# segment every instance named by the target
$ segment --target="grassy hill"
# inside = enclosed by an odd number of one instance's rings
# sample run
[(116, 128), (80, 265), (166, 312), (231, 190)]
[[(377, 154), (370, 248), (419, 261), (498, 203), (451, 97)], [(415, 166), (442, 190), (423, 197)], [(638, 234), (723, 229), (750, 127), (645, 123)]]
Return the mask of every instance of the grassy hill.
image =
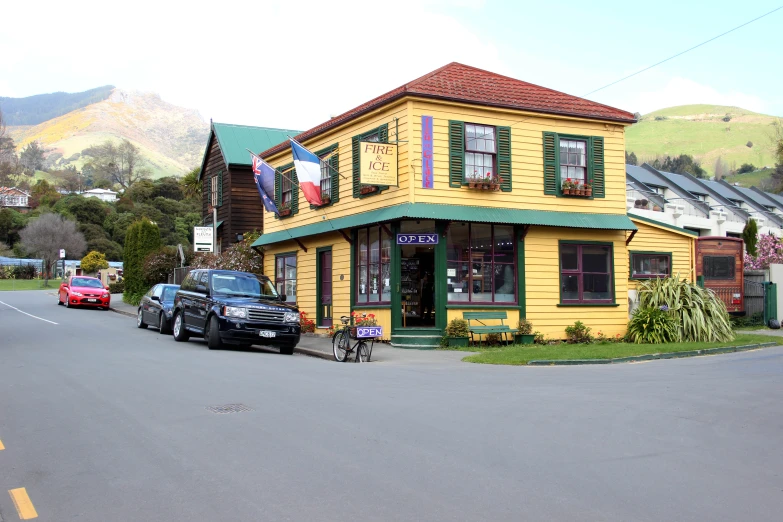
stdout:
[[(656, 156), (688, 154), (697, 159), (710, 175), (714, 174), (716, 159), (721, 158), (731, 169), (749, 162), (757, 167), (773, 166), (775, 162), (771, 140), (771, 126), (776, 117), (757, 113), (736, 107), (709, 105), (687, 105), (663, 109), (644, 115), (638, 123), (626, 130), (626, 151), (635, 153), (640, 161), (653, 160)], [(747, 146), (748, 142), (752, 143), (751, 147)]]
[(209, 128), (196, 111), (175, 106), (163, 101), (157, 94), (133, 92), (114, 89), (107, 99), (86, 106), (36, 125), (8, 126), (8, 132), (20, 148), (36, 140), (48, 151), (47, 156), (60, 169), (72, 164), (79, 170), (85, 161), (80, 155), (83, 150), (110, 139), (116, 142), (126, 138), (139, 147), (155, 177), (183, 174), (201, 163)]
[(3, 113), (6, 124), (10, 126), (29, 125), (35, 125), (68, 113), (91, 104), (107, 99), (116, 87), (108, 85), (78, 93), (70, 93), (60, 92), (43, 94), (20, 98), (0, 97), (0, 109)]

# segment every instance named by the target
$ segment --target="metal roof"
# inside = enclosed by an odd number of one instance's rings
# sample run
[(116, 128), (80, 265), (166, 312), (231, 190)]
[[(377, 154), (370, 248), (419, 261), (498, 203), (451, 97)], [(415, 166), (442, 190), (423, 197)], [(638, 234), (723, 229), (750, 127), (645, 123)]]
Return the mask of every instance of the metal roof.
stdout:
[(719, 182), (708, 180), (699, 180), (704, 184), (717, 193), (723, 197), (730, 200), (747, 201), (742, 195), (735, 192), (729, 187)]
[(683, 189), (693, 194), (707, 195), (707, 191), (684, 175), (661, 171), (658, 171), (661, 175), (671, 182), (679, 186)]
[(404, 218), (449, 220), (458, 221), (533, 225), (590, 229), (617, 230), (636, 230), (637, 228), (625, 214), (599, 214), (545, 211), (523, 209), (495, 208), (455, 205), (416, 203), (403, 204), (330, 220), (325, 220), (314, 224), (291, 228), (282, 231), (262, 234), (251, 246), (256, 247), (318, 234)]
[(213, 122), (202, 162), (202, 172), (203, 172), (213, 134), (217, 140), (227, 167), (232, 166), (252, 166), (251, 157), (247, 148), (257, 153), (270, 148), (287, 140), (288, 136), (295, 136), (302, 131), (295, 130), (257, 127), (241, 125), (217, 123)]
[(669, 183), (642, 167), (626, 164), (626, 173), (631, 176), (636, 180), (648, 186), (655, 186), (669, 188)]
[(756, 191), (751, 188), (737, 186), (732, 187), (741, 193), (745, 198), (756, 202), (756, 203), (765, 207), (776, 206), (778, 205), (778, 202), (774, 200), (770, 200), (769, 195), (765, 193), (760, 191)]
[(637, 221), (657, 226), (668, 229), (683, 235), (693, 236), (698, 237), (700, 233), (679, 227), (663, 222), (649, 218), (635, 215), (629, 215), (629, 218), (633, 221)]

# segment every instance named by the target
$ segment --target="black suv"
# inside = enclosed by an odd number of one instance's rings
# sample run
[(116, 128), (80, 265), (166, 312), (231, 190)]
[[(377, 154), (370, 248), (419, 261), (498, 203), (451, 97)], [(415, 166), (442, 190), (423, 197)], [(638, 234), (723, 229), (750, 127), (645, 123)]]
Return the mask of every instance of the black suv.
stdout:
[(220, 349), (224, 343), (245, 346), (257, 344), (279, 347), (282, 354), (291, 354), (300, 339), (300, 314), (296, 307), (285, 304), (285, 296), (277, 293), (272, 282), (266, 276), (237, 271), (200, 269), (191, 271), (182, 283), (175, 296), (172, 328), (174, 337), (178, 342), (187, 341), (192, 334), (205, 337), (210, 349)]

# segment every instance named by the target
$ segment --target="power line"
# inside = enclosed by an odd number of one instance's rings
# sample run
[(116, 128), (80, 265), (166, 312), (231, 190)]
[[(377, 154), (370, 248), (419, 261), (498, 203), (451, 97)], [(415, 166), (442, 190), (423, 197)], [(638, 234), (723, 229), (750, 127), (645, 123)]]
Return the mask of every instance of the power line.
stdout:
[(684, 54), (717, 39), (767, 16), (779, 10), (783, 9), (783, 4), (777, 8), (749, 21), (744, 23), (701, 43), (681, 52), (645, 68), (592, 91), (582, 96), (585, 97), (639, 74)]

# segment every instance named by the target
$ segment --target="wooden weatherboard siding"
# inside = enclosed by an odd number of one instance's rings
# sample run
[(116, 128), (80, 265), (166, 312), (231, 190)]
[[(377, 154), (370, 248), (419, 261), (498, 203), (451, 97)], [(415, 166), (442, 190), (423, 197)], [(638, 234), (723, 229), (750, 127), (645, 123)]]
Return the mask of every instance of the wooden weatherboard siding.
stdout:
[[(297, 298), (296, 303), (300, 310), (306, 312), (308, 318), (315, 320), (317, 315), (317, 273), (316, 268), (318, 248), (327, 247), (332, 247), (332, 300), (333, 304), (332, 313), (334, 324), (339, 325), (339, 318), (344, 315), (350, 315), (350, 244), (338, 233), (329, 233), (308, 239), (307, 253), (301, 250), (295, 241), (287, 241), (264, 247), (264, 273), (272, 279), (275, 279), (275, 255), (279, 253), (297, 251)], [(317, 329), (317, 333), (325, 333), (326, 329)]]
[(218, 206), (218, 222), (222, 221), (223, 225), (218, 230), (217, 236), (220, 240), (221, 247), (224, 249), (234, 242), (230, 238), (230, 221), (232, 198), (228, 197), (230, 172), (226, 165), (216, 137), (212, 135), (209, 147), (209, 153), (205, 163), (205, 168), (202, 174), (202, 218), (206, 218), (205, 225), (212, 224), (212, 212), (210, 211), (211, 181), (214, 177), (222, 175), (222, 188), (223, 194), (222, 205)]
[[(594, 334), (599, 331), (607, 335), (625, 334), (627, 322), (628, 256), (625, 243), (626, 231), (581, 230), (566, 228), (540, 227), (531, 227), (525, 239), (526, 317), (534, 324), (534, 329), (541, 332), (548, 337), (560, 339), (565, 337), (564, 328), (579, 320), (591, 328)], [(559, 240), (609, 243), (613, 244), (614, 278), (616, 306), (586, 305), (560, 307), (560, 299)]]
[[(672, 276), (677, 275), (689, 281), (694, 281), (695, 245), (695, 236), (682, 233), (663, 227), (632, 218), (632, 222), (639, 228), (628, 246), (628, 251), (637, 252), (659, 252), (672, 253)], [(638, 280), (628, 280), (629, 289), (637, 289)], [(625, 262), (628, 266), (628, 272), (630, 276), (630, 256), (626, 256)], [(622, 261), (617, 257), (616, 263)]]
[[(407, 202), (409, 196), (408, 135), (407, 108), (406, 103), (397, 103), (378, 112), (355, 120), (304, 143), (310, 151), (319, 151), (337, 143), (339, 154), (339, 171), (341, 175), (339, 183), (339, 202), (322, 208), (311, 208), (300, 191), (297, 215), (282, 219), (275, 219), (271, 213), (264, 213), (264, 231), (270, 233), (320, 222), (326, 218), (334, 219)], [(366, 195), (362, 197), (353, 197), (352, 137), (367, 132), (384, 124), (388, 124), (388, 140), (393, 142), (399, 139), (398, 156), (399, 174), (398, 179), (399, 187), (390, 187), (379, 194)], [(293, 161), (291, 151), (289, 147), (283, 152), (265, 159), (274, 167), (277, 168)], [(310, 248), (309, 238), (304, 238), (303, 242)]]
[[(518, 111), (471, 106), (466, 104), (438, 102), (414, 99), (411, 103), (412, 156), (414, 160), (413, 200), (418, 203), (458, 204), (491, 207), (505, 207), (590, 213), (626, 214), (624, 126), (614, 123), (610, 124), (584, 119), (528, 114)], [(449, 121), (505, 127), (511, 127), (511, 162), (512, 190), (496, 192), (473, 190), (466, 187), (456, 188), (455, 171), (450, 174)], [(605, 198), (560, 197), (544, 194), (544, 173), (543, 132), (555, 132), (560, 134), (603, 137)], [(433, 116), (434, 189), (423, 189), (421, 179), (421, 115)]]

